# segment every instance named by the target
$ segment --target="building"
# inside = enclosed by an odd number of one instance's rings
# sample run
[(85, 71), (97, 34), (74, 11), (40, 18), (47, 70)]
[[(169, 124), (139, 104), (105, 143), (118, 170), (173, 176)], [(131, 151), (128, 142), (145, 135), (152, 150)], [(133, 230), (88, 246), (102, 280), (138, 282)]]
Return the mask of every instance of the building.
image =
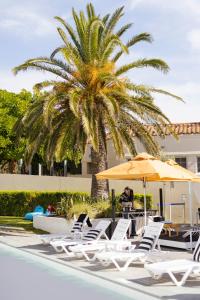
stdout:
[[(166, 138), (162, 139), (156, 135), (156, 131), (152, 125), (149, 125), (148, 128), (151, 133), (159, 143), (162, 155), (168, 158), (174, 159), (179, 164), (195, 173), (200, 173), (200, 122), (193, 123), (180, 123), (168, 125), (165, 130)], [(108, 138), (107, 144), (108, 150), (108, 166), (109, 168), (129, 160), (132, 158), (130, 154), (125, 148), (125, 158), (121, 159), (116, 156), (114, 148), (112, 142), (112, 140)], [(91, 147), (92, 146), (88, 145), (87, 149), (82, 161), (82, 177), (90, 177), (91, 173)], [(144, 152), (145, 150), (141, 143), (136, 140), (136, 147), (138, 152)], [(177, 139), (169, 133), (172, 131), (176, 133)]]
[[(73, 162), (66, 161), (58, 164), (54, 164), (54, 168), (50, 172), (46, 167), (36, 160), (29, 175), (35, 175), (37, 176), (30, 176), (18, 174), (0, 174), (0, 190), (11, 190), (56, 191), (77, 191), (90, 193), (91, 185), (91, 145), (88, 144), (85, 154), (80, 165), (76, 167)], [(164, 208), (166, 220), (172, 220), (178, 223), (182, 223), (189, 222), (191, 218), (190, 211), (190, 199), (193, 198), (192, 213), (193, 222), (197, 223), (197, 219), (200, 220), (197, 213), (200, 206), (200, 183), (193, 183), (190, 190), (190, 183), (186, 182), (153, 182), (147, 184), (147, 192), (153, 196), (153, 207), (157, 209), (159, 205), (160, 188), (163, 192)], [(156, 134), (153, 126), (148, 127), (159, 143), (163, 156), (174, 159), (181, 165), (200, 175), (200, 122), (196, 123), (184, 123), (174, 124), (166, 127), (166, 135), (165, 139), (159, 138)], [(115, 189), (115, 193), (121, 193), (126, 185), (133, 188), (135, 193), (143, 193), (143, 186), (140, 181), (109, 180), (110, 189)], [(125, 149), (125, 159), (119, 159), (116, 155), (111, 139), (107, 138), (108, 148), (108, 168), (131, 159), (130, 153)], [(146, 151), (139, 141), (136, 142), (138, 152)], [(172, 128), (177, 135), (178, 140), (169, 134)], [(172, 207), (172, 211), (170, 214), (170, 207)], [(173, 207), (169, 205), (173, 202)], [(41, 177), (37, 175), (46, 175)]]
[[(166, 126), (165, 131), (165, 138), (161, 139), (157, 134), (153, 125), (147, 125), (148, 129), (155, 138), (160, 146), (161, 154), (166, 158), (170, 158), (176, 160), (177, 163), (195, 173), (200, 173), (200, 122), (193, 123), (179, 123)], [(86, 151), (81, 163), (77, 165), (71, 161), (66, 161), (58, 163), (54, 163), (53, 167), (49, 170), (45, 164), (41, 162), (39, 156), (35, 155), (28, 173), (29, 175), (60, 176), (60, 177), (67, 176), (86, 177), (84, 178), (91, 177), (92, 164), (91, 159), (91, 145), (87, 144)], [(127, 161), (131, 159), (131, 156), (127, 149), (124, 149), (125, 154), (125, 158), (117, 158), (112, 141), (108, 136), (107, 142), (108, 156), (108, 168), (112, 167), (119, 164)], [(144, 152), (145, 150), (141, 143), (136, 139), (136, 147), (138, 152)], [(23, 161), (20, 159), (16, 173), (23, 174)], [(171, 131), (175, 131), (177, 138), (171, 135)], [(4, 173), (9, 173), (9, 171), (5, 171)]]

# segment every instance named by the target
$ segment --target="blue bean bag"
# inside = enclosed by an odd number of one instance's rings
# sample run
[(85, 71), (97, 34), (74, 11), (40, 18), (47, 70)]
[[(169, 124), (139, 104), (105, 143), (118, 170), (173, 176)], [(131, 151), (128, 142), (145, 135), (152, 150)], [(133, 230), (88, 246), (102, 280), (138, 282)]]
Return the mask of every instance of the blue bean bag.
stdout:
[(39, 206), (36, 206), (33, 212), (26, 213), (24, 217), (24, 219), (33, 221), (33, 217), (37, 215), (44, 215), (44, 208), (42, 206), (38, 205)]

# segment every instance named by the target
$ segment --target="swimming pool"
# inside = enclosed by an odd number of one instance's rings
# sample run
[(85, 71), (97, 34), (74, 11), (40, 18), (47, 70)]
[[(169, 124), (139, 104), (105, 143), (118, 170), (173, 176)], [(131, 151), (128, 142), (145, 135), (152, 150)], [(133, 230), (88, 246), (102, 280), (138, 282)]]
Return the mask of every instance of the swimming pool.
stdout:
[(127, 289), (122, 286), (113, 285), (113, 284), (107, 281), (90, 276), (86, 273), (78, 271), (57, 263), (3, 244), (0, 244), (0, 265), (1, 269), (0, 276), (0, 284), (1, 288), (0, 295), (0, 300), (37, 300), (53, 300), (61, 298), (73, 300), (80, 300), (84, 299), (91, 300), (108, 300), (119, 299), (128, 300), (132, 299), (137, 300), (141, 299), (146, 300), (153, 299), (153, 298), (135, 291)]

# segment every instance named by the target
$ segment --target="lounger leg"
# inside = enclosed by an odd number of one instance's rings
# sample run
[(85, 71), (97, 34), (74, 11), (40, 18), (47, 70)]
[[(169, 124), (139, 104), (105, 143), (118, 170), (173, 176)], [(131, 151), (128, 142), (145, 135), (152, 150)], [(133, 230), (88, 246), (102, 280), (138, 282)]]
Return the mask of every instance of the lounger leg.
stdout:
[(126, 262), (123, 267), (120, 267), (116, 260), (112, 258), (111, 259), (112, 263), (114, 264), (119, 271), (126, 271), (128, 267), (133, 261), (132, 257), (131, 259), (130, 257)]
[(126, 271), (130, 264), (136, 260), (132, 258), (129, 258), (126, 262), (123, 267), (120, 267), (116, 260), (112, 258), (111, 259), (112, 263), (114, 264), (119, 271), (124, 271), (122, 272)]
[(60, 246), (56, 246), (52, 245), (55, 251), (59, 253), (63, 252), (63, 248)]
[(90, 262), (97, 260), (96, 259), (96, 255), (100, 252), (98, 252), (94, 254), (92, 258), (90, 258)]
[(157, 243), (157, 247), (158, 251), (161, 251), (161, 249), (159, 241)]
[(75, 255), (67, 249), (69, 248), (65, 246), (62, 246), (63, 251), (67, 254), (68, 257), (72, 257)]
[(81, 252), (82, 256), (84, 256), (85, 257), (87, 261), (92, 261), (93, 259), (94, 258), (90, 258), (87, 253), (83, 250)]
[(179, 286), (183, 286), (181, 285), (185, 284), (186, 281), (188, 277), (189, 277), (193, 270), (193, 266), (192, 268), (189, 268), (184, 274), (181, 280), (179, 281), (178, 281), (172, 271), (168, 270), (168, 272), (167, 272), (170, 277), (175, 284), (175, 285)]
[(101, 249), (99, 250), (94, 254), (92, 258), (90, 258), (90, 261), (94, 261), (98, 258), (96, 258), (98, 254), (105, 251), (105, 249)]
[(125, 271), (124, 267), (120, 267), (116, 260), (112, 258), (111, 257), (111, 261), (119, 271)]
[(121, 271), (126, 271), (129, 266), (134, 260), (133, 258), (129, 258), (121, 269)]

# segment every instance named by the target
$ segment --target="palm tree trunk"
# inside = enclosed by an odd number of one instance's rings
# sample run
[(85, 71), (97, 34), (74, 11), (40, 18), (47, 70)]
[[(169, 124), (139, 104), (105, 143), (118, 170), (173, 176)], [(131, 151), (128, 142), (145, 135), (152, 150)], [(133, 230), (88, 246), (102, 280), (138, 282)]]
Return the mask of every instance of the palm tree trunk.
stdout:
[(8, 162), (9, 172), (9, 173), (13, 174), (17, 174), (17, 173), (18, 169), (17, 171), (18, 164), (17, 166), (17, 161), (13, 160), (11, 160)]
[(108, 180), (97, 180), (95, 176), (96, 173), (103, 171), (107, 169), (107, 153), (105, 144), (101, 141), (99, 146), (99, 150), (97, 153), (92, 147), (91, 150), (91, 161), (92, 165), (91, 170), (92, 176), (91, 195), (92, 198), (97, 199), (101, 198), (107, 199), (109, 196), (109, 185)]

